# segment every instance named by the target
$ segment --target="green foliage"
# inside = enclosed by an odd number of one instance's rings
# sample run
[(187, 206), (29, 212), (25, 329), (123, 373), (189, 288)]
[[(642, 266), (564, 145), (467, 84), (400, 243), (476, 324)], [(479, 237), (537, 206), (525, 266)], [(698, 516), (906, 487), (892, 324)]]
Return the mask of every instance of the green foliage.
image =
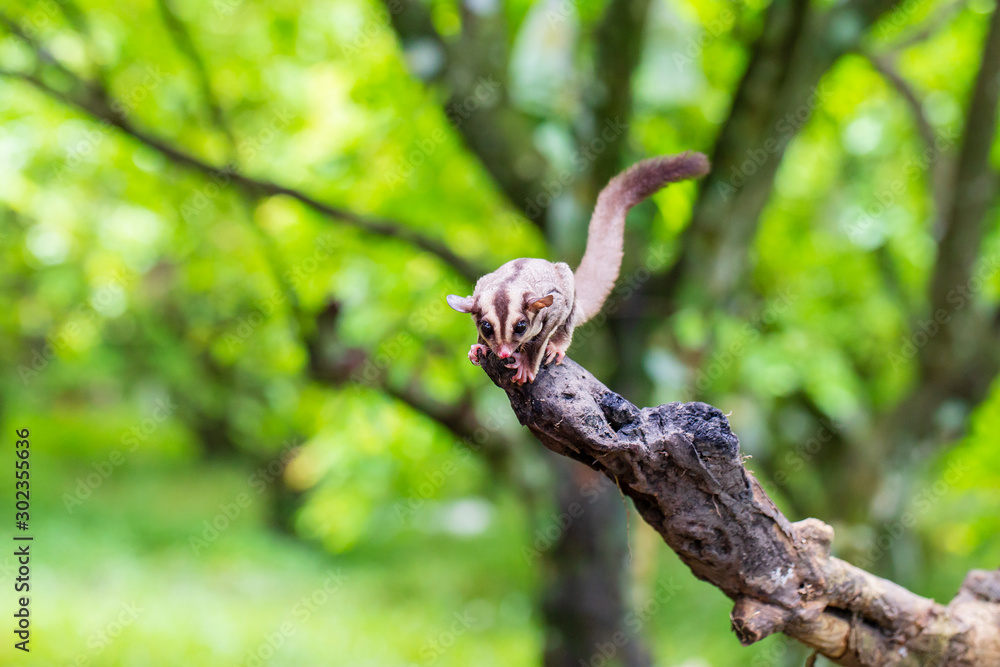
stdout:
[[(520, 431), (493, 385), (464, 356), (473, 334), (470, 322), (446, 308), (443, 296), (473, 287), (437, 258), (400, 240), (366, 233), (322, 215), (291, 196), (250, 196), (227, 173), (201, 174), (15, 79), (0, 76), (0, 350), (3, 433), (29, 426), (36, 438), (37, 605), (34, 609), (38, 663), (121, 665), (150, 664), (244, 664), (334, 569), (347, 583), (282, 641), (268, 665), (328, 664), (361, 665), (517, 665), (537, 663), (545, 639), (537, 608), (542, 576), (523, 556), (537, 517), (493, 464), (443, 426), (376, 387), (380, 377), (449, 405), (466, 397), (514, 440)], [(171, 3), (190, 32), (235, 141), (214, 125), (196, 69), (166, 28), (156, 2), (86, 2), (89, 36), (81, 35), (54, 2), (28, 2), (9, 10), (76, 73), (103, 79), (135, 127), (211, 164), (295, 188), (346, 210), (400, 221), (486, 268), (515, 257), (550, 255), (543, 233), (515, 212), (442, 109), (449, 91), (413, 78), (381, 4), (356, 0), (184, 0)], [(927, 162), (910, 109), (863, 56), (845, 55), (823, 78), (812, 114), (782, 160), (775, 188), (751, 248), (752, 285), (735, 301), (708, 309), (684, 296), (674, 316), (658, 325), (644, 360), (658, 401), (708, 398), (729, 412), (745, 449), (765, 462), (795, 454), (779, 443), (806, 439), (785, 401), (804, 394), (822, 416), (861, 434), (915, 385), (916, 368), (903, 349), (937, 259)], [(654, 2), (624, 152), (633, 157), (712, 147), (728, 113), (767, 2)], [(902, 584), (948, 599), (966, 570), (997, 563), (1000, 395), (995, 384), (961, 441), (899, 483), (916, 518), (891, 551)], [(643, 631), (660, 664), (725, 665), (761, 656), (800, 658), (776, 637), (746, 652), (727, 629), (728, 602), (661, 547), (637, 599), (668, 579), (682, 584), (675, 600), (656, 611)], [(927, 119), (944, 136), (958, 136), (990, 8), (974, 1), (932, 37), (902, 51), (898, 68), (921, 94)], [(557, 61), (567, 70), (555, 97), (523, 102), (543, 122), (535, 141), (556, 164), (572, 164), (587, 55)], [(693, 183), (660, 192), (632, 224), (647, 232), (648, 247), (629, 248), (631, 266), (648, 266), (661, 250), (673, 262), (698, 191)], [(334, 349), (368, 354), (340, 385), (310, 375), (309, 342), (333, 303), (338, 306)], [(297, 538), (276, 536), (270, 502), (274, 481), (259, 495), (250, 479), (292, 442), (296, 456), (280, 476), (304, 501), (291, 523)], [(797, 469), (775, 494), (782, 506), (815, 507), (838, 478), (817, 459), (799, 458)], [(503, 5), (512, 28), (507, 47), (524, 54), (523, 32), (550, 21), (545, 5), (520, 0)], [(604, 4), (566, 2), (568, 32), (551, 32), (570, 46), (591, 38)], [(243, 492), (253, 502), (202, 551), (191, 546), (214, 515)], [(21, 39), (1, 32), (0, 68), (26, 71), (34, 58)], [(872, 48), (890, 43), (928, 19), (923, 9), (873, 33)], [(114, 639), (95, 650), (93, 638), (134, 601), (144, 611)], [(433, 23), (446, 38), (460, 29), (459, 2), (431, 2)], [(610, 340), (600, 334), (582, 345), (606, 380)], [(539, 487), (546, 475), (538, 459), (514, 445), (524, 478)], [(441, 653), (427, 642), (448, 636), (457, 612), (478, 618)], [(1000, 255), (1000, 229), (991, 210), (981, 264)], [(992, 271), (970, 308), (1000, 300), (1000, 272)], [(846, 525), (837, 540), (865, 544), (879, 532)], [(230, 444), (226, 463), (204, 463), (206, 446)], [(8, 642), (0, 648), (0, 662), (20, 665)], [(49, 72), (44, 82), (67, 91), (65, 78)], [(125, 459), (100, 476), (114, 451)], [(66, 507), (82, 483), (88, 497)], [(512, 71), (513, 86), (531, 72)], [(554, 46), (543, 57), (565, 58)]]

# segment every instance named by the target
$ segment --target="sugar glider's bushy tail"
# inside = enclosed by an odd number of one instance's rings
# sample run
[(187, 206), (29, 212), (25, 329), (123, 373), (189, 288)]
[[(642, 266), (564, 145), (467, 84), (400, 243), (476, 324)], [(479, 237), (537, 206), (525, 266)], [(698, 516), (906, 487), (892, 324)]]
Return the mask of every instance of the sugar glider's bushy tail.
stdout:
[(623, 238), (626, 215), (631, 208), (670, 183), (702, 176), (708, 173), (710, 166), (705, 155), (695, 152), (687, 152), (679, 155), (654, 157), (638, 163), (612, 179), (599, 195), (589, 226), (585, 253), (574, 275), (575, 283), (576, 323), (581, 324), (595, 316), (600, 310), (614, 286), (619, 274), (623, 255)]

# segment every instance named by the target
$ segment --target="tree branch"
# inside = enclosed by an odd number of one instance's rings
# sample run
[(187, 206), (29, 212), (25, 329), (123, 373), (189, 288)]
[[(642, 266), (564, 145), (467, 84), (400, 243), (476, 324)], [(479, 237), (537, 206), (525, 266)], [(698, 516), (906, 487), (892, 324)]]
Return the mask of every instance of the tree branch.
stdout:
[(95, 79), (101, 89), (108, 90), (107, 75), (101, 61), (99, 45), (85, 13), (73, 0), (60, 0), (57, 4), (61, 12), (68, 22), (83, 40), (91, 69), (90, 75)]
[(899, 39), (879, 50), (880, 53), (897, 53), (925, 41), (934, 36), (956, 17), (968, 4), (968, 0), (956, 0), (946, 5), (938, 8), (931, 18), (911, 32), (904, 35)]
[(894, 4), (891, 0), (857, 0), (837, 4), (824, 12), (805, 0), (774, 0), (767, 11), (764, 29), (754, 49), (711, 157), (713, 172), (703, 181), (690, 223), (681, 238), (680, 260), (663, 279), (650, 282), (655, 293), (674, 296), (685, 289), (699, 290), (702, 303), (717, 303), (728, 298), (745, 273), (747, 251), (772, 191), (784, 152), (827, 94), (821, 85), (821, 77), (840, 56), (858, 47), (872, 24)]
[[(194, 69), (209, 122), (225, 137), (230, 165), (239, 167), (239, 154), (237, 138), (230, 125), (211, 83), (209, 72), (189, 32), (171, 4), (171, 0), (156, 0), (168, 32), (178, 49), (188, 60)], [(286, 277), (286, 268), (273, 240), (262, 227), (254, 223), (253, 203), (248, 197), (241, 201), (247, 224), (260, 241), (262, 252), (274, 280), (284, 294), (298, 331), (308, 330), (309, 323), (293, 286)]]
[(945, 230), (939, 246), (939, 257), (930, 292), (932, 305), (943, 305), (950, 290), (967, 279), (972, 270), (982, 235), (982, 223), (988, 207), (997, 193), (997, 176), (990, 166), (990, 152), (996, 135), (998, 103), (1000, 99), (1000, 9), (993, 11), (977, 77), (975, 81), (967, 114), (964, 137), (955, 171), (955, 194)]
[(39, 62), (49, 66), (63, 78), (69, 81), (75, 86), (84, 88), (86, 94), (98, 98), (105, 96), (105, 90), (101, 84), (95, 82), (85, 83), (83, 79), (53, 55), (45, 46), (25, 32), (18, 23), (4, 13), (0, 11), (0, 24), (16, 37), (28, 45)]
[(956, 665), (993, 664), (1000, 660), (1000, 643), (995, 632), (1000, 619), (1000, 571), (971, 571), (955, 599), (946, 607), (829, 555), (834, 530), (816, 518), (790, 523), (743, 465), (738, 441), (721, 411), (703, 403), (672, 403), (642, 410), (615, 394), (572, 360), (544, 368), (533, 384), (521, 386), (511, 383), (512, 372), (491, 354), (483, 362), (484, 371), (506, 392), (516, 415), (548, 449), (576, 460), (610, 477), (634, 502), (639, 513), (661, 536), (698, 578), (713, 584), (735, 602), (730, 622), (744, 646), (781, 631), (841, 665)]
[(337, 327), (341, 308), (338, 302), (331, 302), (316, 318), (316, 329), (309, 335), (302, 338), (307, 351), (309, 375), (318, 382), (333, 386), (355, 385), (370, 387), (405, 405), (449, 431), (470, 450), (478, 453), (492, 470), (515, 487), (530, 508), (537, 503), (537, 492), (519, 471), (516, 443), (499, 429), (499, 424), (492, 428), (482, 420), (474, 408), (471, 392), (467, 391), (456, 403), (439, 402), (412, 384), (400, 385), (390, 380), (385, 372), (372, 363), (367, 352), (361, 348), (344, 346), (338, 342)]
[[(628, 130), (613, 133), (610, 139), (604, 132), (607, 127), (629, 127), (633, 112), (633, 75), (641, 59), (650, 4), (649, 0), (610, 0), (595, 33), (595, 99), (592, 104), (592, 135), (586, 138), (588, 142), (598, 137), (607, 144), (605, 149), (594, 154), (586, 178), (580, 210), (587, 211), (596, 200), (602, 188), (621, 171), (628, 140)], [(660, 318), (642, 318), (648, 296), (642, 286), (622, 304), (622, 308), (608, 318), (608, 330), (613, 340), (617, 358), (614, 381), (625, 393), (632, 395), (650, 389), (644, 365), (644, 352), (647, 348), (651, 322)], [(648, 238), (640, 238), (627, 231), (625, 241), (626, 247), (647, 246)], [(587, 223), (584, 218), (579, 228), (586, 231)], [(626, 250), (625, 257), (632, 258), (638, 256)], [(582, 256), (584, 238), (579, 245)]]
[(191, 63), (197, 79), (203, 100), (208, 112), (211, 123), (224, 134), (231, 152), (230, 158), (235, 164), (238, 158), (237, 141), (227, 121), (226, 116), (214, 92), (208, 70), (191, 36), (183, 22), (174, 9), (170, 0), (156, 0), (165, 24), (172, 39), (177, 47)]
[(938, 134), (924, 112), (922, 102), (910, 84), (902, 76), (897, 69), (892, 58), (887, 56), (868, 52), (862, 52), (872, 65), (897, 92), (910, 109), (919, 135), (928, 148), (934, 148), (938, 138)]
[[(968, 108), (964, 135), (952, 176), (950, 205), (942, 214), (943, 233), (938, 248), (938, 257), (928, 290), (929, 316), (938, 320), (940, 327), (918, 351), (920, 379), (916, 388), (897, 408), (887, 421), (896, 452), (912, 449), (914, 437), (919, 440), (931, 432), (939, 408), (947, 401), (957, 398), (972, 406), (980, 402), (1000, 368), (1000, 352), (990, 320), (998, 314), (977, 309), (971, 287), (985, 229), (986, 212), (998, 194), (998, 176), (990, 165), (990, 152), (996, 135), (998, 106), (1000, 102), (1000, 10), (994, 10)], [(897, 437), (899, 433), (910, 434), (911, 438)]]
[(448, 42), (436, 31), (426, 8), (417, 0), (385, 0), (392, 25), (405, 50), (415, 45), (433, 47), (442, 59), (441, 68), (428, 72), (414, 72), (426, 81), (442, 81), (449, 90), (445, 110), (451, 122), (506, 196), (528, 219), (541, 228), (544, 222), (534, 210), (539, 184), (548, 170), (547, 161), (533, 143), (534, 122), (510, 104), (507, 72), (509, 51), (505, 13), (500, 6), (490, 13), (478, 14), (461, 2), (462, 31), (455, 43)]
[[(71, 92), (67, 93), (54, 88), (36, 74), (0, 69), (0, 76), (22, 80), (65, 105), (82, 111), (95, 120), (119, 130), (160, 153), (175, 164), (211, 177), (215, 180), (232, 183), (252, 196), (267, 196), (284, 195), (294, 199), (324, 216), (364, 232), (400, 240), (435, 255), (472, 283), (486, 272), (468, 260), (456, 254), (442, 242), (392, 220), (373, 216), (366, 216), (325, 203), (302, 191), (267, 180), (250, 177), (231, 167), (218, 167), (134, 125), (126, 115), (116, 110), (116, 105), (104, 89), (94, 82), (84, 80), (50, 56), (46, 59), (44, 49), (36, 42), (24, 36), (24, 40), (29, 44), (41, 60), (52, 63), (70, 83)], [(0, 21), (5, 22), (1, 14)]]
[(862, 53), (882, 76), (898, 93), (912, 114), (917, 132), (931, 157), (929, 166), (930, 186), (939, 228), (944, 229), (944, 220), (952, 203), (954, 193), (952, 187), (953, 171), (955, 164), (953, 153), (945, 140), (931, 124), (924, 111), (922, 101), (909, 83), (899, 72), (892, 57), (863, 51)]

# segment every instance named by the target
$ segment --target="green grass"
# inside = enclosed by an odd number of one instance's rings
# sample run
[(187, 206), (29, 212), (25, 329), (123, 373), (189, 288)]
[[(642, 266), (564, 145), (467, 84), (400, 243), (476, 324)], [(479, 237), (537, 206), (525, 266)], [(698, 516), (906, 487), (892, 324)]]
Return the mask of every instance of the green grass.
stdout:
[[(30, 661), (7, 642), (0, 646), (0, 664), (141, 665), (145, 664), (242, 665), (255, 655), (269, 656), (264, 665), (328, 664), (363, 665), (428, 664), (428, 638), (444, 637), (451, 646), (432, 662), (439, 665), (488, 665), (529, 664), (538, 652), (538, 635), (530, 616), (520, 612), (531, 608), (527, 568), (506, 568), (502, 560), (519, 556), (479, 544), (425, 543), (334, 557), (302, 541), (281, 536), (265, 527), (265, 497), (259, 496), (197, 556), (189, 545), (189, 537), (202, 533), (204, 521), (246, 489), (247, 470), (239, 467), (157, 461), (123, 465), (70, 515), (59, 499), (62, 489), (72, 489), (89, 466), (51, 460), (37, 450), (33, 455), (34, 489), (32, 563), (32, 635)], [(469, 611), (477, 622), (450, 641), (448, 633), (455, 612)], [(13, 608), (13, 593), (3, 596), (4, 612)], [(3, 589), (9, 590), (9, 575), (3, 578)], [(102, 631), (115, 636), (105, 643)], [(472, 550), (486, 556), (477, 561)]]
[[(235, 464), (211, 465), (170, 457), (128, 459), (69, 513), (61, 497), (94, 469), (86, 460), (52, 458), (38, 445), (33, 451), (31, 654), (24, 657), (9, 641), (0, 646), (0, 665), (253, 665), (256, 656), (266, 665), (490, 666), (538, 664), (544, 638), (534, 606), (539, 574), (522, 558), (520, 546), (531, 537), (514, 500), (500, 500), (489, 529), (469, 539), (413, 530), (379, 544), (364, 544), (343, 555), (332, 555), (305, 541), (280, 535), (266, 525), (266, 497), (252, 495), (252, 502), (196, 556), (189, 543), (220, 510), (245, 490), (249, 469)], [(710, 585), (696, 581), (667, 548), (656, 550), (656, 579), (677, 581), (681, 590), (643, 625), (660, 665), (727, 665), (749, 657), (728, 630), (729, 602)], [(9, 619), (14, 605), (10, 571), (0, 572), (4, 616)]]

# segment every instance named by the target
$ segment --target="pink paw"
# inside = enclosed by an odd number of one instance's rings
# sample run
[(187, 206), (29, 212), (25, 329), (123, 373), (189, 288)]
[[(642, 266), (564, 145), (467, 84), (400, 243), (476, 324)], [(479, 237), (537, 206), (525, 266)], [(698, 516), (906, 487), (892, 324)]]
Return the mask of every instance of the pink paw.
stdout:
[(485, 345), (477, 343), (471, 346), (468, 355), (470, 361), (477, 366), (481, 366), (478, 357), (480, 353), (485, 356), (490, 349)]
[(555, 358), (557, 366), (561, 364), (565, 356), (565, 352), (566, 348), (557, 345), (549, 341), (546, 348), (546, 357), (545, 359), (546, 363), (551, 363)]
[(536, 375), (530, 368), (530, 363), (527, 361), (522, 353), (516, 352), (512, 355), (516, 362), (514, 366), (515, 370), (515, 374), (512, 379), (515, 382), (522, 385), (526, 382), (531, 382), (535, 379)]

